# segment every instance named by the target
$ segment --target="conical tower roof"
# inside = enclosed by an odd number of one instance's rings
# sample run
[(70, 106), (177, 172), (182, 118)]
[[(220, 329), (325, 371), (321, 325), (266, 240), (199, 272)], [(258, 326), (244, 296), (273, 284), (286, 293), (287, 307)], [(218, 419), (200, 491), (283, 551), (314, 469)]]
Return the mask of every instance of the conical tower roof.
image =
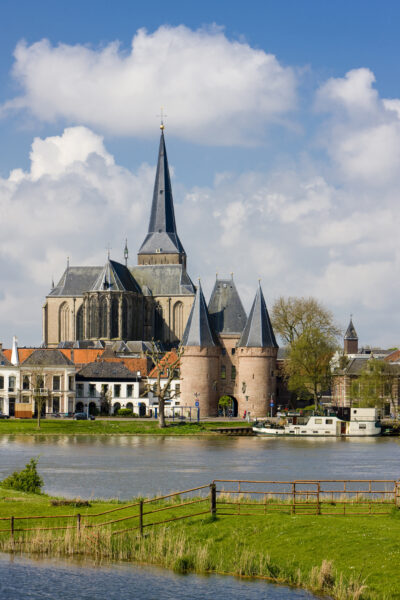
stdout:
[(158, 160), (152, 204), (148, 233), (139, 251), (139, 254), (185, 254), (185, 251), (181, 243), (177, 233), (175, 220), (173, 200), (171, 183), (163, 129), (162, 129), (159, 149)]
[(183, 346), (190, 346), (209, 347), (216, 346), (212, 332), (209, 318), (209, 314), (202, 290), (200, 282), (199, 283), (195, 298), (182, 339), (181, 344)]
[(243, 332), (238, 344), (238, 347), (251, 347), (264, 348), (271, 347), (278, 348), (266, 305), (261, 286), (259, 286), (248, 318)]
[(352, 321), (352, 318), (350, 318), (350, 321), (347, 329), (345, 335), (344, 339), (347, 340), (358, 340), (358, 336)]
[(213, 289), (208, 307), (210, 322), (215, 333), (222, 334), (241, 334), (246, 324), (247, 316), (236, 288), (233, 277), (230, 279), (217, 279)]

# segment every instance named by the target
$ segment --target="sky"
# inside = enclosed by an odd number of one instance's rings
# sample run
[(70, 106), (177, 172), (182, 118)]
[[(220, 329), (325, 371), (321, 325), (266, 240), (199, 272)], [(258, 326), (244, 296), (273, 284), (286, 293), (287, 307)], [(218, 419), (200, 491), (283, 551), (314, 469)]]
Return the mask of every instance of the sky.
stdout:
[(188, 271), (194, 281), (200, 278), (207, 298), (216, 276), (227, 277), (232, 273), (247, 312), (260, 280), (269, 307), (278, 296), (314, 296), (332, 311), (338, 324), (345, 330), (351, 313), (361, 343), (389, 347), (400, 345), (399, 287), (400, 173), (400, 4), (394, 1), (258, 0), (236, 3), (208, 1), (197, 3), (179, 1), (143, 3), (128, 1), (2, 1), (0, 5), (0, 214), (2, 222), (0, 241), (0, 339), (7, 348), (16, 334), (20, 345), (40, 344), (42, 307), (53, 280), (60, 279), (69, 257), (70, 265), (103, 265), (110, 246), (112, 259), (122, 261), (126, 237), (132, 266), (147, 230), (159, 139), (160, 108), (164, 106), (167, 150), (171, 171), (178, 231), (188, 257)]

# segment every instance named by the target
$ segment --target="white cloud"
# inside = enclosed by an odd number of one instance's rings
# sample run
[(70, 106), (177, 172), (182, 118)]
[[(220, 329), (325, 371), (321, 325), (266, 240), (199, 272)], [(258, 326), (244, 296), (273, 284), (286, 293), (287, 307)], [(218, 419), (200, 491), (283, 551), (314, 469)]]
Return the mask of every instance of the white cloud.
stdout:
[(274, 55), (253, 48), (243, 42), (229, 40), (220, 28), (215, 27), (193, 31), (184, 26), (174, 27), (162, 26), (151, 34), (142, 29), (135, 34), (130, 51), (123, 51), (116, 42), (97, 49), (86, 46), (61, 44), (54, 47), (46, 39), (33, 44), (19, 43), (16, 48), (13, 75), (22, 88), (22, 95), (2, 105), (3, 114), (12, 109), (27, 109), (40, 120), (50, 122), (62, 119), (69, 123), (87, 125), (121, 135), (145, 135), (154, 130), (156, 116), (160, 111), (160, 105), (166, 106), (175, 135), (202, 143), (219, 145), (252, 143), (263, 135), (266, 125), (283, 120), (296, 103), (296, 78), (292, 69), (281, 65)]

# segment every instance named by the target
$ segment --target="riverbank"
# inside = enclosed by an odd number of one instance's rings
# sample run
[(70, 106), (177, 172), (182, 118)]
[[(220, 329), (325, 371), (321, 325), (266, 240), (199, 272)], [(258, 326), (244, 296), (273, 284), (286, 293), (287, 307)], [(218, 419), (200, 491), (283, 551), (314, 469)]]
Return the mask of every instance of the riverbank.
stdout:
[[(398, 568), (400, 557), (400, 515), (395, 510), (388, 516), (358, 517), (354, 516), (338, 517), (273, 513), (254, 516), (219, 516), (215, 519), (204, 515), (145, 529), (142, 539), (136, 531), (111, 536), (114, 525), (97, 529), (82, 527), (78, 535), (76, 526), (66, 531), (41, 531), (15, 534), (14, 543), (6, 532), (0, 535), (0, 550), (6, 552), (27, 552), (35, 555), (75, 557), (84, 556), (98, 560), (120, 560), (158, 565), (180, 572), (208, 573), (213, 572), (249, 577), (257, 576), (268, 580), (306, 588), (339, 600), (352, 599), (400, 599), (400, 574)], [(57, 527), (59, 515), (82, 515), (82, 524), (85, 516), (115, 509), (128, 504), (109, 501), (90, 501), (89, 506), (68, 504), (53, 505), (54, 499), (47, 496), (32, 495), (0, 488), (0, 516), (52, 515), (51, 526)], [(175, 504), (158, 503), (160, 519), (174, 518), (179, 512), (177, 498)], [(186, 510), (199, 511), (198, 505), (194, 505)], [(1, 521), (1, 529), (10, 521)], [(35, 527), (48, 526), (44, 525), (37, 521)]]
[(188, 436), (209, 435), (213, 436), (221, 435), (212, 430), (224, 427), (232, 428), (243, 427), (251, 428), (251, 424), (243, 421), (232, 421), (218, 420), (214, 421), (186, 422), (182, 421), (168, 422), (168, 427), (160, 428), (157, 421), (153, 420), (125, 419), (109, 419), (105, 418), (92, 421), (80, 421), (57, 419), (45, 419), (41, 421), (41, 425), (39, 430), (35, 419), (20, 419), (0, 420), (0, 435), (16, 434), (21, 435), (129, 435)]

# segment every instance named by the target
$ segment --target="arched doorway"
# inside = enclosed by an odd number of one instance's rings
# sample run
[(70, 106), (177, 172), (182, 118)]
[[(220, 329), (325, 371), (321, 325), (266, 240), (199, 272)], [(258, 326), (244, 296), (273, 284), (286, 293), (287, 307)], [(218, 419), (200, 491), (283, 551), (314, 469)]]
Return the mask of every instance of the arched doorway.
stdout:
[(133, 404), (132, 402), (128, 402), (126, 405), (126, 408), (132, 411), (133, 413)]
[(218, 406), (218, 410), (219, 416), (234, 417), (238, 417), (238, 403), (235, 397), (228, 395), (223, 395), (219, 400)]
[(98, 414), (98, 411), (97, 406), (95, 402), (90, 402), (89, 405), (89, 414), (94, 416)]
[(79, 401), (76, 404), (75, 408), (75, 412), (84, 412), (84, 406), (83, 402)]
[(121, 404), (118, 402), (116, 402), (113, 406), (113, 414), (116, 415), (119, 409), (120, 410), (121, 408)]
[(138, 405), (139, 413), (139, 417), (145, 417), (146, 415), (146, 404), (141, 402)]

